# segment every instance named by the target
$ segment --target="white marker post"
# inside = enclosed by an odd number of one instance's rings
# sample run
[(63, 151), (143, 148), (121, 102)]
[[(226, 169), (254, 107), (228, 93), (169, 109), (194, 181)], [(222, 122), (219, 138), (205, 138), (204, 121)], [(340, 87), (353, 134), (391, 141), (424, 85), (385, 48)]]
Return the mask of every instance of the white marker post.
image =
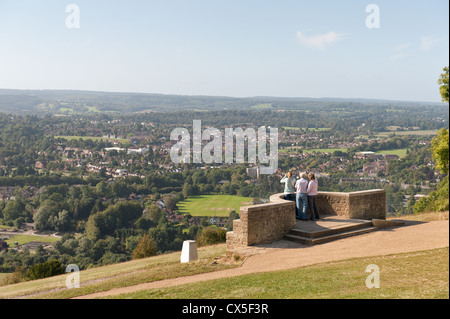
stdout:
[(188, 263), (192, 261), (198, 260), (198, 256), (196, 242), (192, 240), (188, 240), (183, 242), (183, 245), (181, 257), (181, 263)]

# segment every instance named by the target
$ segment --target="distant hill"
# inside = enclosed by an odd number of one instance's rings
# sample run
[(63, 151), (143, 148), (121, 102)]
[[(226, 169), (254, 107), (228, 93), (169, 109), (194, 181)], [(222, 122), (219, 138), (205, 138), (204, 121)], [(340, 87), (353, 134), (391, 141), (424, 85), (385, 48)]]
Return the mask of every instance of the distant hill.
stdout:
[(296, 98), (276, 97), (252, 97), (244, 98), (213, 96), (196, 96), (141, 93), (108, 92), (92, 91), (66, 90), (26, 90), (0, 89), (0, 112), (26, 114), (58, 114), (91, 113), (101, 112), (108, 113), (162, 112), (167, 112), (185, 110), (197, 110), (201, 111), (212, 110), (233, 110), (268, 109), (302, 109), (316, 107), (336, 106), (337, 104), (386, 105), (412, 105), (443, 106), (443, 103), (431, 102), (421, 102), (399, 101), (352, 98), (314, 98), (300, 97)]

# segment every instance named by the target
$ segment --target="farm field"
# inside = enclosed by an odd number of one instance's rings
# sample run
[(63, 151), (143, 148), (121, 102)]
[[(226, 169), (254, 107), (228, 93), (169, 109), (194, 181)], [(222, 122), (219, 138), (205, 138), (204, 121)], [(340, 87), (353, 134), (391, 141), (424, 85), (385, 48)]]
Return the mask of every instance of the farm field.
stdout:
[[(308, 153), (309, 154), (314, 152), (323, 153), (333, 153), (334, 151), (338, 151), (345, 152), (348, 150), (344, 148), (331, 148), (329, 149), (302, 149), (303, 154), (304, 153)], [(279, 150), (280, 153), (286, 153), (295, 152), (299, 149), (301, 149), (301, 147), (290, 147), (288, 148)]]
[(283, 127), (283, 129), (288, 130), (302, 130), (300, 129), (304, 130), (308, 129), (310, 131), (314, 132), (323, 131), (327, 131), (331, 129), (329, 128), (308, 128), (292, 127)]
[(263, 103), (265, 104), (260, 104), (251, 106), (252, 109), (270, 109), (272, 108), (272, 104), (270, 103)]
[(309, 154), (314, 152), (319, 153), (332, 153), (336, 151), (346, 152), (348, 150), (344, 148), (330, 148), (328, 149), (305, 149), (304, 148), (303, 153), (307, 153)]
[(392, 134), (394, 134), (400, 136), (410, 135), (425, 136), (433, 136), (437, 134), (438, 130), (418, 130), (414, 131), (395, 131), (381, 132), (378, 134), (375, 135), (377, 136), (381, 136), (381, 137), (385, 136), (389, 136)]
[(230, 195), (203, 195), (199, 196), (193, 196), (184, 201), (177, 203), (180, 213), (185, 214), (190, 213), (192, 216), (203, 217), (213, 216), (218, 217), (228, 217), (230, 212), (234, 209), (238, 214), (241, 206), (247, 206), (251, 205), (252, 198)]

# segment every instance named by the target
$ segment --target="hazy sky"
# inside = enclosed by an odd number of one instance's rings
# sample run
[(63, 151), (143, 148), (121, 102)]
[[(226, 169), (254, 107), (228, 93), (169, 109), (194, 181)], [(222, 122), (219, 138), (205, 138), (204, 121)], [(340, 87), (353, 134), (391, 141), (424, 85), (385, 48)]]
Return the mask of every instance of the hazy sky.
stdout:
[[(27, 89), (72, 89), (195, 95), (317, 97), (368, 98), (440, 102), (437, 80), (443, 67), (449, 64), (449, 0), (406, 1), (350, 0), (340, 1), (262, 0), (89, 0), (32, 0), (0, 0), (0, 88)], [(376, 11), (365, 12), (368, 4), (376, 4), (379, 9), (379, 28), (367, 28), (366, 19)], [(65, 9), (71, 4), (75, 4), (79, 10), (79, 21), (75, 11)], [(372, 26), (377, 20), (369, 19)]]

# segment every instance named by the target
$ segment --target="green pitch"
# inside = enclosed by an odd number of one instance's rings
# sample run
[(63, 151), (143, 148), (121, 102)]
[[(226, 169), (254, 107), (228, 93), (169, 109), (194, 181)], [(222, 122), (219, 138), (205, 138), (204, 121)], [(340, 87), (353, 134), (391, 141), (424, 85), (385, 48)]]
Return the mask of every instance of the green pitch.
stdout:
[(238, 214), (241, 206), (247, 206), (251, 205), (252, 198), (230, 195), (202, 195), (198, 196), (193, 196), (184, 201), (177, 203), (180, 213), (185, 214), (189, 213), (193, 216), (204, 216), (227, 217), (232, 210), (235, 210)]

